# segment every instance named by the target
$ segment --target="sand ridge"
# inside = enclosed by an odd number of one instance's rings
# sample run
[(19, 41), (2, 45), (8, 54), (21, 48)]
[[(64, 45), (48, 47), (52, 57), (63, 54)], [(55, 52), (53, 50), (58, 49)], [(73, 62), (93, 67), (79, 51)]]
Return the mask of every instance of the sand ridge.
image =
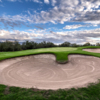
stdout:
[(51, 89), (55, 90), (56, 89), (60, 89), (76, 87), (81, 87), (89, 85), (87, 84), (93, 82), (97, 82), (98, 79), (100, 79), (100, 58), (90, 56), (80, 55), (70, 55), (68, 56), (69, 60), (68, 63), (64, 64), (58, 64), (54, 55), (50, 54), (38, 54), (40, 55), (36, 55), (21, 57), (19, 57), (6, 60), (0, 62), (0, 84), (3, 84), (11, 86), (16, 86), (28, 88), (32, 88), (32, 87), (40, 89)]

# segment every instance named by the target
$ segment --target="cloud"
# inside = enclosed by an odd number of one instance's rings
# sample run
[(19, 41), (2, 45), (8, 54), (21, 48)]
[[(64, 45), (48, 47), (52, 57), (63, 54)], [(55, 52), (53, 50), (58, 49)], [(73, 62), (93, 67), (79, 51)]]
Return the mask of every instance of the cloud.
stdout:
[[(50, 22), (56, 24), (54, 23), (58, 23), (58, 22), (63, 24), (65, 21), (69, 21), (71, 17), (68, 13), (66, 16), (66, 17), (65, 17), (66, 9), (63, 9), (63, 10), (57, 7), (52, 8), (54, 9), (49, 10), (49, 12), (43, 11), (41, 11), (41, 13), (34, 15), (32, 15), (30, 19), (32, 21), (30, 22), (41, 23), (46, 23)], [(66, 19), (67, 16), (69, 18), (67, 19)]]
[(22, 0), (8, 0), (6, 1), (14, 2), (19, 1), (17, 2), (22, 2)]
[(44, 3), (49, 4), (49, 0), (44, 0)]
[(27, 2), (32, 2), (30, 1), (37, 3), (43, 3), (39, 0), (24, 0)]
[(81, 0), (57, 0), (56, 3), (57, 5), (53, 7), (53, 8), (48, 11), (41, 11), (41, 12), (37, 14), (32, 16), (32, 19), (34, 19), (33, 22), (40, 23), (46, 23), (50, 22), (56, 24), (54, 23), (59, 23), (63, 24), (65, 22), (70, 21), (68, 22), (73, 21), (77, 21), (81, 22), (88, 21), (96, 21), (100, 20), (100, 13), (98, 9), (98, 8), (100, 5), (100, 4), (99, 0), (83, 0), (85, 1)]
[(38, 3), (42, 3), (42, 2), (38, 0), (34, 0), (34, 2)]
[(16, 0), (7, 0), (13, 2), (18, 1)]
[[(6, 25), (7, 27), (8, 21), (9, 20), (13, 20), (11, 21), (15, 23), (15, 19), (16, 21), (17, 22), (21, 22), (21, 23), (23, 22), (31, 24), (36, 23), (36, 24), (39, 23), (47, 23), (51, 22), (51, 23), (55, 24), (59, 23), (64, 24), (64, 22), (84, 22), (86, 23), (91, 22), (91, 23), (96, 21), (96, 22), (100, 21), (100, 11), (98, 10), (100, 5), (100, 4), (99, 0), (53, 0), (51, 1), (53, 5), (56, 5), (53, 8), (47, 11), (41, 11), (39, 14), (39, 12), (34, 14), (30, 12), (30, 14), (28, 13), (29, 14), (24, 14), (23, 16), (23, 14), (11, 16), (12, 15), (6, 15), (6, 19), (4, 16), (0, 16), (0, 21), (0, 22), (4, 23), (6, 22), (5, 26)], [(27, 1), (39, 2), (39, 0), (24, 0)], [(46, 3), (50, 3), (49, 0), (45, 0), (44, 2)], [(17, 0), (9, 0), (12, 1), (19, 1)], [(1, 20), (2, 18), (3, 20), (2, 22)], [(10, 21), (9, 21), (10, 23), (12, 22)], [(95, 24), (94, 25), (95, 27)]]
[(96, 26), (100, 25), (100, 21), (98, 20), (94, 20), (96, 21), (85, 21), (84, 23), (90, 24), (94, 26)]
[(32, 34), (31, 32), (22, 31), (14, 30), (12, 31), (0, 30), (0, 40), (14, 40), (12, 41), (16, 40), (20, 41), (31, 40), (33, 36), (34, 38), (40, 36), (42, 35), (40, 34), (35, 34), (32, 30)]
[(96, 11), (91, 11), (93, 12), (86, 11), (88, 12), (85, 12), (81, 14), (74, 19), (72, 20), (75, 21), (95, 21), (100, 20), (100, 13)]
[(1, 0), (0, 0), (1, 3), (3, 1)]
[(46, 41), (57, 43), (57, 44), (60, 43), (67, 41), (71, 43), (73, 43), (82, 44), (86, 42), (90, 42), (90, 43), (94, 44), (98, 42), (100, 42), (100, 28), (99, 28), (92, 30), (76, 31), (69, 31), (53, 32), (54, 31), (47, 32), (47, 30), (39, 30), (33, 29), (33, 30), (31, 29), (26, 31), (22, 31), (14, 30), (12, 31), (0, 30), (0, 40), (13, 40), (24, 41), (26, 40), (39, 42)]
[(67, 25), (62, 29), (76, 29), (82, 27), (86, 27), (88, 25), (84, 25), (78, 24), (80, 25)]
[(14, 31), (12, 32), (4, 30), (0, 30), (0, 40), (22, 40), (29, 39), (29, 37), (27, 33), (25, 32)]
[(98, 42), (100, 42), (100, 28), (92, 30), (77, 31), (69, 31), (55, 32), (51, 31), (50, 34), (46, 34), (41, 37), (41, 39), (37, 38), (37, 40), (39, 40), (43, 41), (44, 40), (53, 42), (52, 41), (55, 43), (61, 43), (67, 41), (71, 43), (73, 43), (82, 44), (86, 42), (90, 42), (90, 43), (94, 44)]
[(40, 0), (8, 0), (6, 1), (14, 2), (18, 1), (19, 2), (23, 2), (24, 1), (29, 2), (33, 1), (31, 2), (42, 3)]
[(11, 16), (9, 15), (3, 15), (1, 16), (0, 17), (0, 24), (1, 22), (4, 26), (4, 28), (9, 29), (7, 28), (12, 28), (13, 29), (15, 27), (21, 27), (21, 25), (23, 25), (29, 27), (27, 23), (27, 22), (31, 21), (28, 19), (28, 17), (20, 15)]
[(56, 6), (55, 5), (57, 2), (57, 0), (52, 0), (52, 6)]

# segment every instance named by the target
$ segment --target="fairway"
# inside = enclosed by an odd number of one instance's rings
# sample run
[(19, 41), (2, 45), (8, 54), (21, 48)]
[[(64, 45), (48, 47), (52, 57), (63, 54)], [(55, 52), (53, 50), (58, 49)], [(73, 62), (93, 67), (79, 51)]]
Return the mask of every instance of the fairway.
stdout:
[(70, 51), (77, 50), (77, 48), (67, 47), (57, 47), (53, 48), (45, 48), (36, 50), (37, 52), (41, 52), (45, 51), (46, 53), (46, 51), (51, 52), (57, 52)]
[[(59, 52), (63, 52), (61, 53), (65, 52), (64, 53), (77, 50), (77, 48), (72, 47), (74, 48), (70, 47), (54, 47), (52, 48), (45, 48), (35, 49), (27, 50), (12, 52), (0, 52), (0, 60), (1, 60), (14, 57), (23, 56), (35, 54), (46, 53), (51, 53), (56, 55), (57, 54), (58, 56)], [(66, 55), (65, 59), (67, 57)], [(60, 57), (61, 59), (63, 58), (61, 57)]]

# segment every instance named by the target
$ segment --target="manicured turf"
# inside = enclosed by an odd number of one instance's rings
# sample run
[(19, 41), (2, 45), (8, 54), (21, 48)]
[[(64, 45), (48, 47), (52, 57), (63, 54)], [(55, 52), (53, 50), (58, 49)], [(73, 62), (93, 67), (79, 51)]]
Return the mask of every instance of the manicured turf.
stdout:
[[(66, 90), (68, 89), (62, 90), (53, 91), (51, 90), (39, 90), (32, 88), (33, 89), (28, 89), (16, 87), (9, 87), (4, 85), (0, 85), (0, 100), (100, 100), (100, 82), (97, 84), (93, 84), (87, 87), (87, 88), (72, 89)], [(48, 48), (36, 49), (32, 50), (28, 50), (13, 52), (0, 52), (0, 60), (1, 60), (14, 57), (29, 55), (35, 54), (46, 53), (50, 53), (55, 55), (56, 56), (56, 60), (60, 62), (64, 62), (68, 60), (68, 55), (71, 54), (81, 54), (90, 55), (98, 57), (100, 57), (100, 53), (94, 53), (90, 52), (82, 51), (83, 48), (100, 48), (100, 47), (92, 47), (88, 46), (90, 47), (80, 47), (76, 48), (66, 47)]]
[[(65, 54), (68, 52), (77, 50), (77, 48), (67, 47), (55, 47), (53, 48), (46, 48), (36, 49), (28, 50), (13, 52), (0, 52), (0, 60), (1, 60), (14, 57), (22, 56), (35, 54), (46, 53), (51, 53), (56, 55), (57, 56), (57, 60), (60, 60), (58, 59), (62, 60), (66, 60), (67, 58), (67, 56)], [(65, 55), (62, 54), (63, 52), (64, 54)]]

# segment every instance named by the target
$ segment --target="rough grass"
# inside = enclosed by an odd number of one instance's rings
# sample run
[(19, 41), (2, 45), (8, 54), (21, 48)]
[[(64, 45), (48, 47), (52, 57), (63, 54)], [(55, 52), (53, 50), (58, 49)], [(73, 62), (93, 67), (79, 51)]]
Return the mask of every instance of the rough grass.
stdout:
[(4, 85), (0, 85), (0, 100), (100, 100), (100, 82), (97, 84), (92, 84), (86, 88), (80, 88), (76, 89), (74, 88), (67, 90), (66, 88), (65, 90), (61, 89), (55, 91), (51, 90), (40, 90), (32, 88), (28, 89), (16, 87), (9, 87)]
[[(28, 89), (16, 87), (11, 87), (3, 85), (0, 85), (0, 100), (100, 100), (100, 82), (96, 84), (90, 84), (88, 87), (75, 89), (74, 88), (67, 90), (69, 89), (62, 89), (62, 90), (60, 89), (55, 91), (51, 90), (43, 90), (33, 89), (35, 88)], [(90, 52), (82, 51), (82, 49), (87, 48), (100, 48), (100, 47), (92, 47), (88, 46), (90, 47), (80, 47), (76, 48), (66, 47), (49, 48), (43, 49), (45, 48), (40, 49), (28, 50), (13, 52), (0, 52), (0, 60), (6, 59), (9, 58), (21, 56), (28, 55), (44, 53), (50, 53), (55, 55), (56, 56), (56, 60), (60, 62), (64, 62), (68, 60), (68, 55), (73, 54), (80, 54), (89, 55), (93, 56), (100, 57), (100, 53), (94, 53)]]

